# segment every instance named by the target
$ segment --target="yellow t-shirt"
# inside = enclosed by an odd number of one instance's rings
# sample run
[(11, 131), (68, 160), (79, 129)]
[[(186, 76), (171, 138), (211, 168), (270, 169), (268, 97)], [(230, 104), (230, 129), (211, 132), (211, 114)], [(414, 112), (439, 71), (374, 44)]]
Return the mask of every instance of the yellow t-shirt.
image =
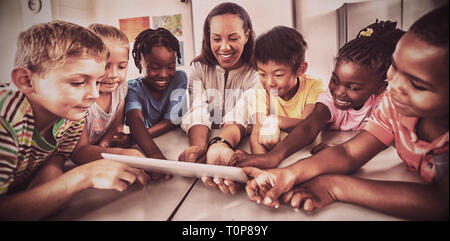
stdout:
[(277, 97), (277, 107), (270, 111), (269, 99), (266, 91), (260, 82), (257, 84), (256, 91), (256, 104), (252, 110), (252, 116), (258, 112), (267, 114), (271, 113), (279, 116), (291, 118), (301, 119), (305, 105), (310, 104), (314, 104), (317, 100), (319, 95), (323, 92), (322, 83), (321, 79), (314, 79), (305, 74), (300, 77), (300, 82), (299, 87), (294, 97), (287, 101), (283, 100), (281, 97)]

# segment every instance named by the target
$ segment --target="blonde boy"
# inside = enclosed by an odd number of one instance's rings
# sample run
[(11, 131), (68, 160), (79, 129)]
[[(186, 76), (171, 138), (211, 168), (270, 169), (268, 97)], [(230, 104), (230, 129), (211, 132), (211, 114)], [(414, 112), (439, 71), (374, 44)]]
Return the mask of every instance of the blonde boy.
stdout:
[(17, 87), (18, 92), (0, 88), (0, 219), (10, 220), (15, 219), (40, 219), (52, 213), (79, 191), (89, 188), (99, 188), (123, 190), (137, 179), (143, 184), (149, 178), (144, 172), (109, 160), (101, 160), (77, 167), (63, 174), (62, 169), (65, 160), (69, 158), (83, 130), (87, 109), (98, 96), (97, 81), (104, 75), (106, 62), (109, 52), (99, 37), (83, 27), (63, 21), (55, 21), (48, 23), (35, 25), (19, 35), (14, 67), (11, 74), (13, 84)]

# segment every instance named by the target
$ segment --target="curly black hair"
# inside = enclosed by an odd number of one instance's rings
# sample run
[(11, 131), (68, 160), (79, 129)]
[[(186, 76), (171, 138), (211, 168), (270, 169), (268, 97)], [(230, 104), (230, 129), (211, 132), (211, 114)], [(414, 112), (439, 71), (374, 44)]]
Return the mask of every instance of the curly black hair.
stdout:
[(175, 51), (177, 55), (177, 60), (179, 64), (181, 56), (179, 42), (177, 39), (171, 32), (166, 29), (162, 28), (155, 29), (157, 30), (149, 29), (145, 30), (140, 33), (136, 38), (135, 42), (133, 46), (132, 54), (136, 66), (139, 70), (140, 74), (142, 69), (141, 62), (142, 55), (150, 55), (152, 47), (157, 46), (163, 46), (170, 50)]
[(426, 42), (432, 45), (439, 47), (444, 47), (448, 48), (449, 44), (449, 5), (447, 4), (431, 11), (412, 24), (409, 30), (417, 35), (421, 39)]
[(337, 62), (342, 60), (354, 63), (358, 65), (365, 65), (377, 71), (375, 72), (381, 75), (384, 81), (386, 78), (386, 74), (391, 64), (391, 58), (396, 46), (396, 45), (405, 32), (402, 30), (396, 27), (396, 22), (386, 21), (379, 21), (377, 18), (376, 22), (371, 24), (359, 31), (355, 39), (352, 40), (347, 43), (339, 50), (335, 60)]

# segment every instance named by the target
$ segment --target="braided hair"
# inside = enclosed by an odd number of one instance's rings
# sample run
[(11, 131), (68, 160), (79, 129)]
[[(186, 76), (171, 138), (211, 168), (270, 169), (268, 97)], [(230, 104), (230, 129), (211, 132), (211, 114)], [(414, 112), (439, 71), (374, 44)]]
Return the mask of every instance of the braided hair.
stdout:
[(136, 38), (133, 48), (132, 53), (136, 67), (139, 69), (139, 73), (141, 73), (142, 67), (141, 63), (141, 59), (143, 55), (149, 55), (153, 47), (158, 46), (163, 46), (170, 50), (175, 51), (177, 55), (177, 60), (179, 64), (180, 62), (181, 55), (179, 42), (175, 36), (171, 32), (166, 29), (162, 28), (155, 29), (157, 30), (149, 29), (145, 30), (140, 33)]
[(359, 65), (364, 65), (373, 69), (385, 79), (387, 71), (391, 64), (391, 58), (397, 43), (405, 32), (403, 30), (396, 28), (396, 22), (386, 21), (379, 21), (377, 18), (376, 22), (371, 24), (359, 31), (355, 39), (352, 40), (347, 43), (339, 50), (334, 62), (336, 62), (344, 60)]

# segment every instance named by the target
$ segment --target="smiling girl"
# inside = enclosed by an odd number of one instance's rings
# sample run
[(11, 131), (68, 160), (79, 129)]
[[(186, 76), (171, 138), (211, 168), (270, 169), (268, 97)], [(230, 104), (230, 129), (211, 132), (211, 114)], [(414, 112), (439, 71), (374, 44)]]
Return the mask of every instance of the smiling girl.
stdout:
[(177, 126), (179, 122), (175, 119), (171, 113), (179, 113), (183, 107), (185, 93), (186, 91), (187, 77), (184, 71), (176, 70), (176, 62), (181, 57), (179, 43), (175, 36), (169, 31), (162, 28), (155, 29), (148, 29), (141, 32), (137, 37), (132, 51), (136, 67), (144, 75), (128, 82), (129, 90), (126, 99), (126, 103), (125, 110), (127, 122), (130, 128), (131, 135), (147, 157), (165, 158), (153, 140), (153, 138), (161, 135), (171, 130)]
[(95, 144), (104, 147), (111, 147), (114, 141), (113, 137), (122, 131), (124, 122), (124, 110), (125, 98), (127, 93), (128, 87), (125, 81), (128, 66), (129, 54), (129, 44), (127, 36), (120, 30), (113, 26), (102, 24), (91, 24), (88, 28), (100, 36), (108, 47), (110, 54), (105, 71), (105, 76), (99, 82), (99, 98), (97, 98), (89, 110), (87, 120), (87, 125), (90, 144)]

